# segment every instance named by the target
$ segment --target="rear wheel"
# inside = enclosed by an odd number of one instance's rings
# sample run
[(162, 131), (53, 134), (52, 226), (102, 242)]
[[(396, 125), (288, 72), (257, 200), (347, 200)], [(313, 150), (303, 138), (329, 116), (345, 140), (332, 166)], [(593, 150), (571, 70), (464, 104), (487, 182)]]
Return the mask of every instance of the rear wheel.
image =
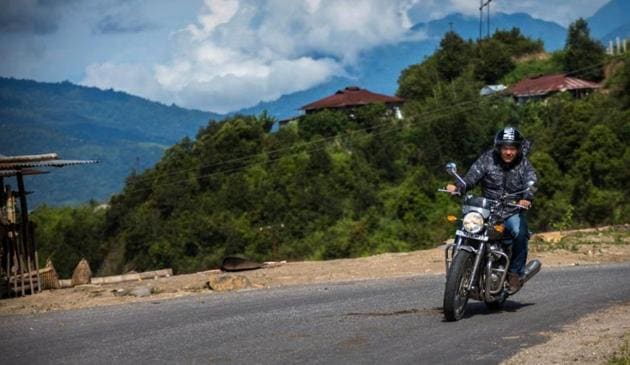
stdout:
[(467, 289), (470, 282), (472, 274), (473, 264), (473, 256), (469, 251), (460, 250), (455, 256), (451, 265), (447, 278), (444, 296), (444, 301), (443, 305), (445, 317), (447, 321), (456, 321), (462, 318), (465, 312), (465, 308), (468, 300), (468, 294)]

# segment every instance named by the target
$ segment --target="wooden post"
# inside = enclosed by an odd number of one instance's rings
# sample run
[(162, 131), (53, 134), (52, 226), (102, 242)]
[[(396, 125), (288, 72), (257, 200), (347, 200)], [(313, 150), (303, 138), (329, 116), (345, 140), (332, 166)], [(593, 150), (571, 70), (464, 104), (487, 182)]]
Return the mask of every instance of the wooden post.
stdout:
[[(4, 181), (4, 177), (0, 176), (0, 210), (5, 207), (6, 203), (5, 190)], [(0, 223), (2, 223), (2, 216), (0, 213)]]
[(20, 285), (22, 294), (23, 297), (25, 295), (24, 286), (24, 269), (24, 264), (22, 258), (22, 252), (17, 235), (17, 224), (13, 223), (11, 233), (12, 234), (11, 241), (13, 248), (13, 253), (14, 265), (16, 269), (15, 273), (14, 288), (16, 295), (18, 294), (18, 276), (22, 284)]
[(41, 279), (39, 269), (39, 262), (37, 246), (35, 238), (35, 228), (33, 223), (29, 221), (29, 235), (31, 244), (31, 248), (34, 255), (35, 270), (37, 274), (37, 290), (40, 294), (42, 289), (41, 286)]
[(7, 285), (8, 293), (10, 293), (10, 281), (11, 275), (10, 271), (11, 265), (12, 249), (8, 235), (8, 229), (9, 228), (5, 227), (2, 237), (2, 241), (4, 252), (4, 258), (3, 263), (5, 271), (7, 278)]
[(8, 224), (8, 220), (9, 219), (5, 218), (6, 210), (5, 211), (6, 202), (4, 182), (4, 177), (0, 177), (0, 243), (2, 246), (2, 262), (0, 262), (0, 265), (2, 265), (2, 271), (4, 271), (7, 277), (7, 285), (9, 278), (8, 265), (5, 266), (6, 261), (9, 254), (9, 251), (6, 238), (7, 231), (3, 225)]
[(31, 254), (29, 245), (28, 212), (25, 188), (24, 184), (23, 175), (19, 169), (16, 175), (18, 184), (18, 192), (20, 200), (21, 220), (20, 229), (21, 227), (21, 240), (25, 255), (27, 264), (28, 276), (30, 286), (31, 294), (35, 293), (32, 276)]
[[(21, 273), (21, 267), (19, 258), (19, 254), (17, 242), (15, 207), (15, 199), (11, 188), (8, 184), (6, 187), (6, 209), (8, 225), (7, 228), (7, 238), (10, 249), (8, 261), (9, 281), (13, 275), (14, 277), (13, 281), (14, 285), (13, 292), (16, 297), (18, 294), (18, 287), (17, 283), (18, 279), (18, 274)], [(16, 268), (13, 273), (12, 268)]]

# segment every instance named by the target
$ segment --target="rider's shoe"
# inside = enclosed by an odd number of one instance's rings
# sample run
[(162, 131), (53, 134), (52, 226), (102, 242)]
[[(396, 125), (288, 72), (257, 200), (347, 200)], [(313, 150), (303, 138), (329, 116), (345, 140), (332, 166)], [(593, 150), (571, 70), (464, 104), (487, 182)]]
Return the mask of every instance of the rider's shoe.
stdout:
[(512, 295), (518, 292), (526, 282), (539, 272), (542, 266), (541, 262), (538, 260), (533, 260), (528, 262), (525, 268), (524, 273), (521, 277), (516, 273), (509, 272), (507, 279), (509, 287), (508, 292), (511, 296)]
[(523, 278), (516, 273), (509, 272), (508, 275), (508, 279), (507, 277), (509, 288), (509, 294), (514, 294), (520, 290), (523, 284)]

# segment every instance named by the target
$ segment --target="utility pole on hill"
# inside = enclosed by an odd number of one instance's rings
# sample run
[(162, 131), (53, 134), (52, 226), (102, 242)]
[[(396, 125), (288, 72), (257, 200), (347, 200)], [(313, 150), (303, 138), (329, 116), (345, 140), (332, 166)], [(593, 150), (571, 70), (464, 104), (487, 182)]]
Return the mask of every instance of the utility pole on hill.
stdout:
[(483, 8), (487, 6), (487, 36), (489, 39), (490, 35), (490, 3), (494, 0), (488, 0), (484, 2), (484, 0), (480, 0), (480, 5), (479, 9), (480, 13), (479, 36), (479, 40), (481, 40), (482, 36), (482, 32), (483, 26), (482, 27), (483, 19)]

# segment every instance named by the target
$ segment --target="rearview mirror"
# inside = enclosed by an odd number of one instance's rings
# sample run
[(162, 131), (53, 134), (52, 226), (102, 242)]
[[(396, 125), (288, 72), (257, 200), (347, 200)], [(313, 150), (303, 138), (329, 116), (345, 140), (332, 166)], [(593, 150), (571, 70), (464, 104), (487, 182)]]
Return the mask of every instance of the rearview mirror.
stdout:
[(457, 174), (457, 167), (455, 163), (453, 162), (448, 162), (446, 166), (446, 170), (448, 174), (455, 178), (459, 183), (461, 185), (465, 187), (466, 185), (465, 181)]

